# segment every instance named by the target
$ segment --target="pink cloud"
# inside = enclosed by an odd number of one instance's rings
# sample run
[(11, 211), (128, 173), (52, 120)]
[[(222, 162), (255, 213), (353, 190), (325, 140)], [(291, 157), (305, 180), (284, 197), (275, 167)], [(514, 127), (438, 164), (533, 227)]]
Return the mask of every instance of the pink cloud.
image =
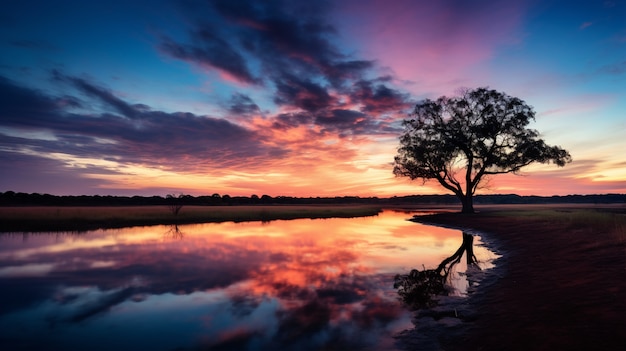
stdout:
[[(423, 92), (424, 87), (446, 89), (437, 93), (448, 93), (450, 89), (457, 89), (459, 82), (472, 77), (471, 67), (491, 58), (498, 45), (516, 42), (523, 12), (519, 4), (508, 3), (497, 5), (489, 3), (487, 8), (463, 2), (438, 1), (434, 2), (396, 1), (371, 0), (340, 2), (338, 21), (341, 33), (356, 41), (365, 56), (374, 56), (382, 66), (391, 67), (399, 79), (416, 82), (415, 88)], [(345, 17), (357, 18), (358, 22), (340, 21)]]

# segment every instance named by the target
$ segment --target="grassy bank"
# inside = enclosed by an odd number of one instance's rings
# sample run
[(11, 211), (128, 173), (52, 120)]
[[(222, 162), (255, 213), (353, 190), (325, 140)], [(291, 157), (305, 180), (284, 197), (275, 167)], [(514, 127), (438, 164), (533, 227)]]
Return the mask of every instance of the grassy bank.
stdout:
[(375, 215), (380, 212), (380, 207), (359, 205), (329, 206), (310, 206), (289, 205), (285, 206), (185, 206), (178, 215), (174, 215), (166, 206), (101, 207), (0, 207), (0, 232), (73, 231), (83, 231), (104, 228), (116, 228), (164, 224), (181, 224), (236, 221), (268, 221), (282, 219), (315, 218), (328, 218), (339, 217), (344, 218), (368, 216)]
[(626, 204), (565, 204), (554, 205), (518, 204), (514, 205), (487, 205), (477, 206), (477, 214), (469, 215), (457, 213), (443, 213), (430, 216), (417, 217), (417, 221), (449, 226), (474, 227), (482, 230), (491, 231), (499, 228), (490, 228), (482, 223), (488, 218), (494, 220), (498, 219), (505, 222), (523, 224), (533, 223), (539, 225), (551, 227), (558, 227), (564, 230), (568, 230), (574, 234), (581, 233), (598, 233), (609, 234), (614, 239), (622, 243), (626, 243)]
[(479, 213), (475, 215), (444, 213), (418, 218), (423, 222), (451, 227), (478, 230), (502, 257), (498, 261), (496, 268), (469, 299), (476, 313), (466, 317), (470, 324), (468, 333), (458, 338), (443, 340), (450, 350), (583, 350), (587, 349), (620, 350), (626, 349), (626, 335), (622, 332), (626, 321), (626, 284), (623, 279), (626, 267), (626, 207), (622, 205), (589, 205), (571, 206), (537, 206), (519, 205), (478, 207)]
[(570, 230), (573, 235), (578, 234), (606, 234), (613, 238), (616, 242), (622, 244), (626, 243), (626, 209), (617, 207), (601, 207), (597, 208), (550, 208), (519, 210), (515, 211), (511, 210), (492, 213), (498, 216), (508, 217), (518, 221), (530, 220), (560, 226), (567, 230)]

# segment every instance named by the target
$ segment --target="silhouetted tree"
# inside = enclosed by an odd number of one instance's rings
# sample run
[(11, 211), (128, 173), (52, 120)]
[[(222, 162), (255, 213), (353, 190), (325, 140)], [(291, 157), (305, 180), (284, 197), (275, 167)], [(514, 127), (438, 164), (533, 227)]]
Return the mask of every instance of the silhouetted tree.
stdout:
[(397, 176), (406, 176), (413, 180), (419, 178), (425, 182), (432, 179), (437, 180), (442, 187), (453, 192), (461, 200), (463, 213), (473, 213), (473, 195), (486, 176), (507, 173), (517, 174), (521, 168), (534, 162), (545, 163), (552, 162), (561, 167), (572, 160), (568, 151), (556, 146), (549, 146), (539, 138), (539, 132), (526, 127), (535, 117), (534, 109), (522, 100), (497, 91), (484, 88), (463, 91), (462, 96), (450, 98), (443, 96), (434, 101), (427, 99), (417, 104), (409, 119), (404, 121), (405, 130), (400, 139), (400, 146), (395, 159), (393, 172)]
[(172, 213), (176, 216), (177, 216), (183, 206), (183, 200), (186, 196), (182, 193), (178, 195), (173, 194), (169, 194), (165, 197), (168, 203), (168, 207)]

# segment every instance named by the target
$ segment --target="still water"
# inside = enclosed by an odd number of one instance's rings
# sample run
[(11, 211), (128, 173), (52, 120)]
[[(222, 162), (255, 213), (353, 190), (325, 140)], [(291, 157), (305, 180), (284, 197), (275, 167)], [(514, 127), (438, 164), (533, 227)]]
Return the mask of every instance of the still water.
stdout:
[[(0, 234), (0, 349), (101, 350), (245, 350), (395, 349), (394, 335), (412, 327), (412, 313), (403, 307), (393, 286), (394, 276), (414, 268), (433, 268), (457, 250), (462, 241), (461, 231), (407, 222), (413, 214), (386, 211), (377, 216), (347, 219), (307, 219), (283, 221), (184, 225), (178, 227), (158, 226), (93, 231), (79, 234), (40, 233), (27, 235)], [(450, 280), (457, 295), (464, 295), (468, 283), (462, 274), (454, 274)], [(488, 262), (493, 256), (477, 239), (474, 250), (479, 262)], [(465, 268), (461, 262), (455, 269), (461, 273)]]

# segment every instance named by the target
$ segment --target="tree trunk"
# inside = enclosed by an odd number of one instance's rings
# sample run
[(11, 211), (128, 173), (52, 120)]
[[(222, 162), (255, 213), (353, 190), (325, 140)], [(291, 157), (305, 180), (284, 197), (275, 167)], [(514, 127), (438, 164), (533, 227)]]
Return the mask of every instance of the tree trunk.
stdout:
[(472, 214), (475, 213), (473, 205), (473, 199), (472, 194), (467, 194), (464, 196), (460, 197), (462, 204), (462, 213), (468, 213)]

